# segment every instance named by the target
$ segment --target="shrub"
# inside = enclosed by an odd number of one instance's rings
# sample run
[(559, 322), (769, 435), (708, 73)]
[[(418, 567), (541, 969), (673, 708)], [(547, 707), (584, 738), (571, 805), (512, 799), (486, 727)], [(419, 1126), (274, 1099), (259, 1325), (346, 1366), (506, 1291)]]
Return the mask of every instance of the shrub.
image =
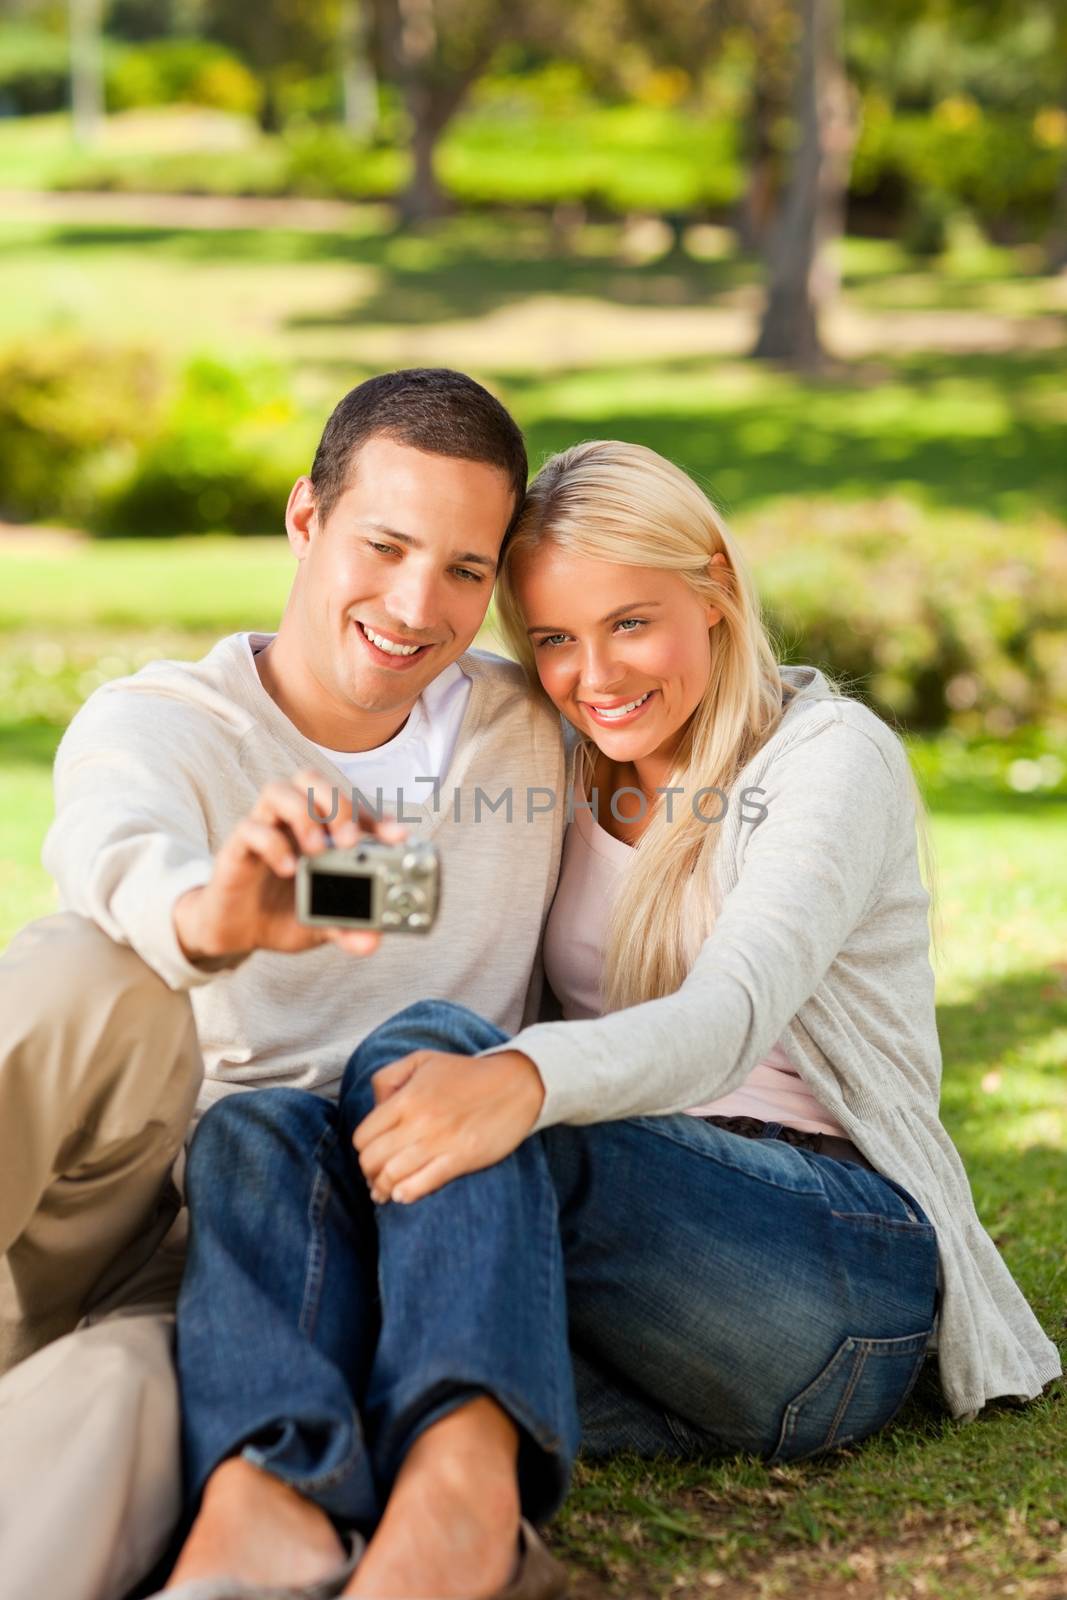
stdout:
[[(986, 110), (963, 98), (944, 102), (931, 113), (891, 112), (887, 104), (872, 95), (867, 104), (851, 171), (851, 193), (855, 196), (892, 196), (898, 207), (902, 202), (922, 245), (938, 227), (934, 211), (970, 208), (984, 227), (995, 232), (1032, 232), (1046, 227), (1051, 215), (1064, 151), (1042, 131), (1049, 119), (1028, 114)], [(929, 192), (935, 197), (928, 203), (922, 198)]]
[(0, 29), (0, 114), (30, 115), (58, 110), (68, 103), (69, 59), (65, 40), (61, 35), (31, 26), (6, 23)]
[(874, 503), (784, 502), (743, 521), (738, 531), (758, 573), (760, 591), (784, 659), (824, 664), (888, 717), (921, 732), (951, 724), (968, 732), (1003, 735), (1024, 724), (1067, 722), (1067, 528), (1054, 522), (1022, 529), (975, 516), (925, 511), (912, 501), (893, 499)]
[(141, 449), (129, 472), (96, 509), (95, 526), (102, 533), (153, 536), (226, 530), (237, 533), (263, 533), (280, 529), (286, 500), (294, 478), (307, 467), (294, 450), (294, 411), (271, 368), (237, 372), (213, 361), (198, 360), (187, 368), (180, 388), (156, 436)]
[(169, 38), (111, 50), (106, 82), (108, 109), (117, 110), (176, 103), (193, 104), (246, 115), (256, 116), (262, 99), (262, 86), (241, 60), (218, 44), (195, 38)]
[(105, 347), (73, 339), (55, 338), (9, 347), (0, 357), (0, 506), (6, 514), (15, 518), (63, 517), (78, 518), (88, 515), (101, 483), (125, 461), (155, 425), (162, 383), (155, 361), (143, 351)]

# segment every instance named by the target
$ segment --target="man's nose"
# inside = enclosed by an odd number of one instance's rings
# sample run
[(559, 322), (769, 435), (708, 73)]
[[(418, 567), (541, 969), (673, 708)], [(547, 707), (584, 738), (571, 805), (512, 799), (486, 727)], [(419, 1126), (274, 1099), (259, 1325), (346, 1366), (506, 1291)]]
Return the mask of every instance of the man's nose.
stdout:
[(414, 633), (433, 633), (439, 630), (441, 612), (440, 585), (436, 575), (418, 569), (414, 563), (407, 563), (408, 571), (398, 571), (384, 599), (387, 611), (398, 627)]

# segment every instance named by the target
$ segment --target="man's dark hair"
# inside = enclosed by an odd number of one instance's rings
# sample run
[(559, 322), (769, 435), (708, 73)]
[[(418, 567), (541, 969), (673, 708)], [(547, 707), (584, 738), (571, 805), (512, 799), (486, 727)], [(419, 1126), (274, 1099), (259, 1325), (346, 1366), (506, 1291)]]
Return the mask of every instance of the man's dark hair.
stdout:
[(516, 498), (509, 533), (525, 498), (528, 470), (527, 455), (520, 429), (503, 405), (478, 383), (462, 373), (443, 368), (413, 368), (386, 373), (367, 380), (347, 393), (331, 414), (318, 445), (310, 475), (320, 521), (325, 521), (351, 480), (353, 455), (368, 440), (379, 435), (427, 453), (486, 463), (505, 472)]

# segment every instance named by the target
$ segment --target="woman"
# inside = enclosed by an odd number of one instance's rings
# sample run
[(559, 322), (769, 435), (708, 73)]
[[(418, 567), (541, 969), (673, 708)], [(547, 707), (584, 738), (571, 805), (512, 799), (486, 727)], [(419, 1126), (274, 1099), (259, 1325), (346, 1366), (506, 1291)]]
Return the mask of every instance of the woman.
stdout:
[[(320, 1527), (381, 1524), (346, 1594), (553, 1594), (559, 1588), (526, 1527), (526, 1564), (511, 1578), (520, 1512), (544, 1518), (561, 1502), (577, 1437), (572, 1376), (584, 1449), (684, 1456), (745, 1450), (779, 1463), (858, 1442), (892, 1420), (934, 1347), (951, 1414), (971, 1418), (993, 1395), (1035, 1396), (1061, 1365), (976, 1217), (961, 1162), (938, 1117), (940, 1066), (913, 781), (900, 741), (869, 709), (836, 693), (818, 671), (777, 666), (737, 549), (707, 498), (682, 471), (640, 446), (594, 441), (555, 456), (537, 476), (504, 558), (498, 602), (510, 648), (574, 729), (574, 813), (545, 940), (545, 968), (563, 1015), (507, 1039), (482, 1019), (441, 1001), (417, 1004), (367, 1038), (350, 1061), (336, 1114), (311, 1097), (277, 1090), (215, 1107), (193, 1145), (188, 1182), (197, 1234), (178, 1323), (193, 1485), (198, 1488), (221, 1457), (211, 1422), (221, 1398), (202, 1375), (221, 1339), (217, 1305), (228, 1270), (271, 1333), (281, 1367), (301, 1374), (280, 1416), (265, 1412), (243, 1459), (295, 1488)], [(242, 1219), (211, 1195), (226, 1152), (255, 1194), (292, 1191), (296, 1286), (287, 1299), (271, 1289), (279, 1243), (257, 1259), (257, 1206)], [(310, 1249), (319, 1178), (301, 1178), (311, 1146), (342, 1200)], [(445, 1505), (462, 1551), (419, 1550), (411, 1528)], [(452, 1428), (456, 1470), (444, 1486), (419, 1473), (420, 1450)], [(325, 1293), (322, 1253), (336, 1265)]]

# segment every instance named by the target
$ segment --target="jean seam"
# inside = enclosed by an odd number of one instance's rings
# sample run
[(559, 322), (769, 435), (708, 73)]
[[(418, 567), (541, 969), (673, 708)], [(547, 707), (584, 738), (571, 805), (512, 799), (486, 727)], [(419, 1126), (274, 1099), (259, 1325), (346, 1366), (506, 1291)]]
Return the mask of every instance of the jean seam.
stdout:
[(270, 1461), (267, 1453), (247, 1445), (241, 1454), (291, 1486), (310, 1491), (329, 1490), (349, 1475), (357, 1454), (357, 1449), (355, 1445), (342, 1462), (328, 1472), (310, 1475), (304, 1474), (289, 1475), (278, 1471)]
[[(668, 1129), (649, 1126), (649, 1131), (658, 1137), (669, 1141), (697, 1156), (713, 1161), (754, 1181), (787, 1193), (826, 1200), (826, 1190), (821, 1185), (800, 1188), (791, 1184), (778, 1183), (768, 1175), (755, 1172), (743, 1165), (725, 1159), (720, 1153), (702, 1148), (698, 1142), (682, 1138)], [(783, 1141), (769, 1140), (752, 1140), (745, 1142), (753, 1144), (764, 1142), (785, 1149), (795, 1149), (799, 1155), (809, 1154), (798, 1147), (786, 1145)], [(641, 1121), (647, 1125), (663, 1119), (648, 1118)]]
[(834, 1219), (881, 1228), (888, 1232), (901, 1232), (913, 1237), (936, 1236), (934, 1225), (920, 1220), (886, 1216), (876, 1212), (845, 1212), (831, 1209), (831, 1215)]
[(772, 1459), (776, 1458), (780, 1453), (794, 1438), (803, 1407), (818, 1396), (832, 1379), (840, 1361), (855, 1350), (855, 1342), (851, 1336), (845, 1336), (820, 1371), (805, 1388), (787, 1402), (779, 1441), (772, 1453)]
[(856, 1350), (849, 1379), (823, 1445), (824, 1449), (832, 1445), (845, 1416), (866, 1365), (869, 1352), (861, 1348)]
[[(542, 1181), (542, 1237), (539, 1250), (540, 1264), (543, 1277), (544, 1297), (551, 1328), (557, 1327), (559, 1321), (557, 1299), (558, 1280), (562, 1278), (564, 1268), (561, 1260), (557, 1274), (552, 1273), (553, 1250), (562, 1254), (557, 1210), (556, 1226), (551, 1226), (548, 1210), (556, 1207), (555, 1192), (547, 1166), (547, 1159), (538, 1141), (530, 1145), (530, 1154), (538, 1164)], [(559, 1394), (556, 1379), (555, 1362), (549, 1362), (549, 1412), (553, 1419), (559, 1419)], [(518, 1175), (521, 1183), (521, 1171)]]
[(661, 1415), (669, 1431), (677, 1444), (689, 1454), (706, 1452), (716, 1442), (714, 1436), (706, 1430), (698, 1428), (667, 1408), (662, 1408)]
[(309, 1241), (305, 1261), (304, 1290), (298, 1323), (299, 1331), (310, 1341), (317, 1321), (322, 1285), (324, 1280), (326, 1251), (323, 1221), (325, 1209), (331, 1195), (331, 1185), (320, 1159), (324, 1146), (336, 1141), (332, 1127), (327, 1126), (318, 1140), (313, 1155), (315, 1174), (307, 1211)]

